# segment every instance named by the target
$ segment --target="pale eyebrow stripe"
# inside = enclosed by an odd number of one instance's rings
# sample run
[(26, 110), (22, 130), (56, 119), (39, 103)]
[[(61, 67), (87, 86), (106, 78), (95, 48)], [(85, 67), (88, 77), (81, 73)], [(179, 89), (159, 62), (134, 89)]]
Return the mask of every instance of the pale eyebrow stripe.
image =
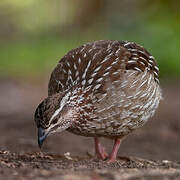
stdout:
[(67, 101), (69, 97), (70, 93), (67, 93), (65, 97), (64, 96), (61, 102), (60, 107), (60, 108), (55, 111), (50, 120), (49, 123), (53, 120), (55, 116), (57, 116), (64, 106)]

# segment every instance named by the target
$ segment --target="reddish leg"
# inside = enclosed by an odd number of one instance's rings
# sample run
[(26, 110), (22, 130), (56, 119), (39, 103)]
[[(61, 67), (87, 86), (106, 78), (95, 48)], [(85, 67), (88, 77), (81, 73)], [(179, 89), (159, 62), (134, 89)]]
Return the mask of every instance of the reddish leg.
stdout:
[(103, 147), (100, 143), (98, 138), (96, 137), (94, 138), (95, 144), (95, 150), (97, 157), (103, 160), (107, 158), (108, 156), (108, 155), (105, 151)]
[(108, 160), (108, 163), (115, 162), (116, 160), (117, 155), (119, 147), (120, 147), (121, 141), (120, 139), (115, 139), (115, 140), (114, 144), (113, 149)]

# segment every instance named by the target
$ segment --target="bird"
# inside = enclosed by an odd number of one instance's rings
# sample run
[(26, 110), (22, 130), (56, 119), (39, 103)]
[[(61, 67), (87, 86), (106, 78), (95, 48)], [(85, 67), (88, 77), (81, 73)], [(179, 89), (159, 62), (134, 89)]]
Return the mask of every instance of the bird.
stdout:
[[(36, 109), (34, 117), (36, 125), (38, 129), (38, 142), (40, 149), (46, 137), (56, 132), (68, 131), (74, 134), (94, 138), (95, 146), (95, 154), (97, 158), (111, 162), (116, 162), (119, 148), (122, 141), (128, 134), (141, 127), (147, 122), (149, 118), (153, 116), (162, 98), (162, 93), (159, 81), (159, 70), (155, 58), (142, 46), (130, 41), (106, 40), (97, 40), (99, 41), (89, 42), (77, 48), (70, 50), (59, 62), (51, 74), (48, 86), (48, 97), (41, 102)], [(100, 142), (100, 138), (107, 138), (114, 141), (112, 152), (108, 154)]]

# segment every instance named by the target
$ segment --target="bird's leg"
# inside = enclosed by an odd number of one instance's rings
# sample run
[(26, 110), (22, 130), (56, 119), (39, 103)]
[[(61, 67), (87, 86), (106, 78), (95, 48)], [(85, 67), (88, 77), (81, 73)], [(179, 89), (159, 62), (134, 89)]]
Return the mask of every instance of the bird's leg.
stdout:
[(97, 157), (103, 160), (105, 160), (108, 156), (108, 155), (105, 151), (103, 146), (100, 144), (99, 140), (100, 139), (96, 137), (94, 138), (95, 144), (95, 150)]
[(115, 139), (115, 140), (114, 144), (113, 149), (107, 162), (109, 163), (117, 161), (116, 160), (116, 159), (118, 151), (119, 148), (121, 143), (121, 139)]

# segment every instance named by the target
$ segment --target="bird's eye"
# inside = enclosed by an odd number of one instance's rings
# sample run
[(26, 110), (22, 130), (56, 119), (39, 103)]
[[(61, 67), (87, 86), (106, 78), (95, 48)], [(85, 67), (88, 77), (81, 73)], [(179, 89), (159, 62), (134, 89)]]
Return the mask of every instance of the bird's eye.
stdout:
[(42, 118), (43, 110), (43, 101), (42, 104), (41, 102), (35, 112), (35, 118), (40, 118), (41, 119)]

